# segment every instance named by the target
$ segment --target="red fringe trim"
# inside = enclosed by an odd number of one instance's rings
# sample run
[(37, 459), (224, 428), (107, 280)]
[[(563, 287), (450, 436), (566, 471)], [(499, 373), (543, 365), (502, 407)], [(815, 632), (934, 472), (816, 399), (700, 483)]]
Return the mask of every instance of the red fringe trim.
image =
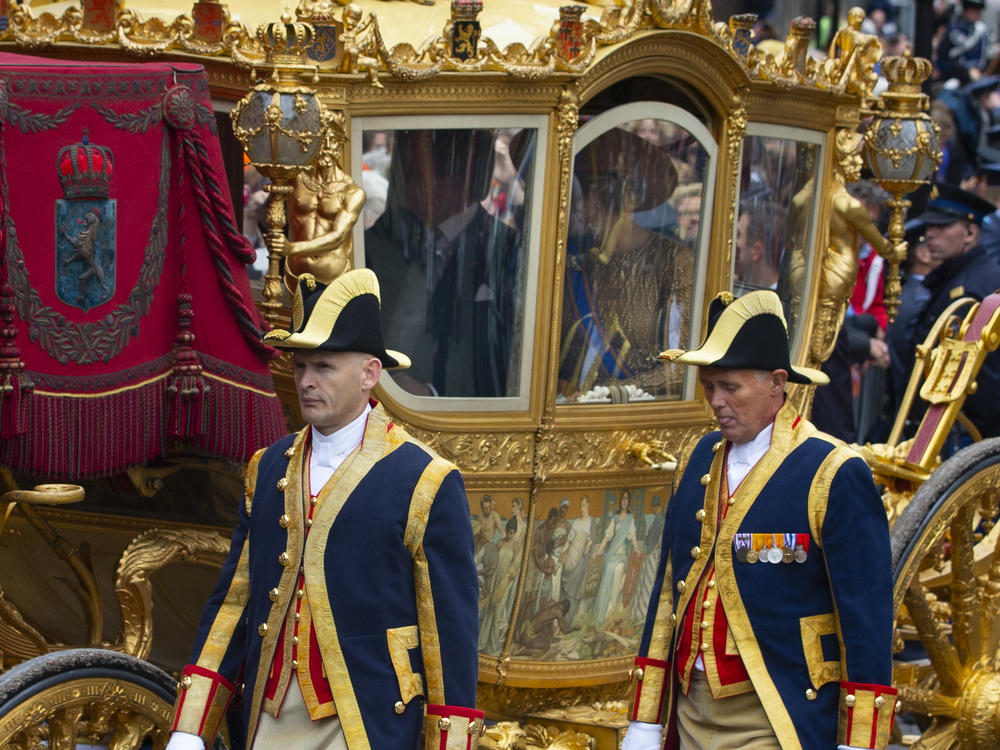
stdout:
[(31, 401), (31, 428), (24, 434), (0, 442), (0, 463), (36, 477), (85, 479), (109, 476), (167, 454), (169, 449), (183, 447), (203, 452), (219, 458), (245, 462), (260, 448), (269, 445), (286, 434), (280, 402), (276, 395), (265, 395), (216, 380), (200, 416), (206, 429), (204, 433), (185, 440), (170, 438), (168, 412), (172, 404), (166, 393), (167, 378), (162, 378), (136, 388), (103, 396), (77, 398), (34, 392)]

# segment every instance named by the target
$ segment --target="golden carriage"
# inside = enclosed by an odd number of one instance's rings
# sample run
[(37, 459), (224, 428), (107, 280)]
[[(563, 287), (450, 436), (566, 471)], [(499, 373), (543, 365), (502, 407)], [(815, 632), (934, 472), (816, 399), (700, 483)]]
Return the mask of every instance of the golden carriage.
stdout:
[[(928, 176), (936, 159), (936, 136), (921, 113), (919, 86), (927, 64), (905, 58), (882, 64), (890, 89), (876, 95), (876, 44), (849, 28), (841, 31), (831, 60), (820, 65), (807, 53), (813, 22), (797, 18), (782, 49), (773, 55), (751, 46), (751, 16), (715, 20), (707, 0), (655, 0), (574, 6), (547, 3), (307, 3), (278, 20), (275, 8), (201, 0), (170, 12), (153, 3), (89, 0), (82, 3), (4, 4), (3, 51), (104, 64), (145, 60), (203, 64), (236, 204), (245, 178), (240, 136), (271, 196), (260, 233), (272, 252), (256, 300), (271, 321), (288, 318), (282, 275), (329, 263), (373, 267), (382, 282), (388, 341), (411, 354), (415, 366), (404, 375), (383, 377), (379, 395), (395, 418), (464, 471), (481, 575), (480, 704), (493, 721), (484, 740), (488, 747), (615, 747), (625, 722), (623, 700), (676, 461), (713, 423), (690, 374), (655, 362), (657, 351), (698, 341), (708, 300), (721, 290), (776, 286), (787, 309), (795, 363), (816, 366), (829, 355), (856, 267), (856, 226), (843, 230), (844, 181), (856, 179), (860, 149), (894, 199), (890, 239), (872, 242), (898, 264), (905, 193)], [(78, 479), (5, 468), (0, 542), (0, 747), (75, 747), (78, 741), (118, 748), (164, 746), (175, 671), (183, 664), (241, 493), (239, 462), (181, 450), (86, 483), (86, 499), (73, 486), (33, 484)], [(993, 614), (997, 610), (993, 547), (995, 449), (986, 441), (961, 461), (935, 470), (936, 453), (915, 469), (893, 446), (868, 451), (894, 512), (900, 640), (918, 636), (931, 660), (898, 665), (904, 708), (932, 717), (923, 747), (993, 747), (997, 736)], [(288, 364), (270, 366), (290, 427), (298, 424)], [(790, 398), (807, 411), (811, 390), (794, 385)], [(753, 231), (771, 252), (751, 253), (743, 237)]]

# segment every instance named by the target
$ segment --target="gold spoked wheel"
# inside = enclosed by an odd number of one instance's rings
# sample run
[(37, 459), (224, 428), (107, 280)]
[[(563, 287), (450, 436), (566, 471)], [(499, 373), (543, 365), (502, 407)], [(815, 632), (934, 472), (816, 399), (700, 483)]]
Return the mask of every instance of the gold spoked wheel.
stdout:
[(897, 618), (894, 682), (899, 688), (904, 710), (919, 716), (923, 731), (912, 747), (921, 750), (995, 750), (1000, 744), (1000, 559), (1000, 438), (987, 440), (964, 449), (942, 464), (918, 491), (892, 527), (895, 612)]
[(0, 676), (0, 747), (10, 750), (68, 750), (80, 745), (104, 746), (111, 750), (132, 750), (146, 746), (161, 750), (166, 746), (171, 721), (176, 683), (167, 673), (151, 664), (121, 653), (98, 649), (76, 649), (43, 655), (17, 666)]

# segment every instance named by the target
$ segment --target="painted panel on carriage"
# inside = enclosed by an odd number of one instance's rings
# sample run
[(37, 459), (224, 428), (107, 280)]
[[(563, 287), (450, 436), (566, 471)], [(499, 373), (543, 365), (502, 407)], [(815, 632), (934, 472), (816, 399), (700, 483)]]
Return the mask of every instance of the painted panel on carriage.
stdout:
[[(573, 661), (631, 655), (637, 648), (656, 573), (669, 486), (540, 492), (535, 516), (529, 531), (522, 494), (481, 494), (472, 519), (475, 532), (476, 560), (480, 575), (480, 652), (499, 657), (506, 642), (521, 569), (525, 567), (523, 591), (509, 652), (513, 658), (552, 661)], [(526, 553), (527, 566), (521, 566)]]
[(470, 493), (470, 501), (473, 507), (472, 519), (475, 549), (475, 559), (479, 576), (479, 617), (480, 621), (479, 652), (491, 656), (499, 656), (506, 641), (522, 566), (527, 528), (527, 511), (524, 501), (525, 493)]
[(664, 514), (670, 487), (627, 487), (579, 492), (552, 492), (540, 494), (528, 550), (528, 566), (511, 651), (513, 658), (552, 661), (573, 661), (628, 656), (637, 650), (659, 560)]

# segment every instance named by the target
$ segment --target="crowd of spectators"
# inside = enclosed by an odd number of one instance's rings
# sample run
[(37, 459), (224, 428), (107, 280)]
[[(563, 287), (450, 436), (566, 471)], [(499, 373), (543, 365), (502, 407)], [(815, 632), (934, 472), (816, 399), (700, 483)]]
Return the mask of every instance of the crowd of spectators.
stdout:
[[(826, 366), (834, 382), (832, 389), (850, 389), (853, 414), (818, 403), (812, 418), (822, 428), (848, 441), (881, 442), (887, 438), (914, 365), (914, 352), (947, 302), (967, 295), (979, 299), (1000, 287), (1000, 50), (997, 43), (1000, 0), (935, 0), (932, 45), (933, 72), (924, 90), (930, 95), (930, 116), (939, 126), (943, 158), (930, 187), (914, 197), (907, 224), (908, 257), (903, 268), (903, 295), (895, 320), (889, 322), (883, 298), (887, 266), (859, 236), (859, 273), (838, 344)], [(865, 13), (860, 30), (880, 39), (884, 57), (912, 52), (912, 39), (903, 31), (898, 12), (902, 4), (886, 0), (872, 0), (859, 9), (841, 9), (844, 14)], [(872, 182), (852, 182), (850, 192), (867, 206), (873, 221), (885, 232), (888, 216), (884, 208), (886, 197)], [(973, 421), (986, 437), (1000, 433), (1000, 399), (993, 406), (973, 395), (964, 410), (978, 414)], [(817, 55), (829, 49), (842, 22), (829, 16), (818, 20)], [(758, 22), (755, 38), (762, 47), (782, 44), (774, 26), (765, 19)], [(980, 375), (981, 385), (1000, 373), (1000, 352), (989, 356)], [(914, 430), (923, 411), (919, 403), (909, 415), (909, 431)], [(876, 93), (887, 84), (881, 78)]]

